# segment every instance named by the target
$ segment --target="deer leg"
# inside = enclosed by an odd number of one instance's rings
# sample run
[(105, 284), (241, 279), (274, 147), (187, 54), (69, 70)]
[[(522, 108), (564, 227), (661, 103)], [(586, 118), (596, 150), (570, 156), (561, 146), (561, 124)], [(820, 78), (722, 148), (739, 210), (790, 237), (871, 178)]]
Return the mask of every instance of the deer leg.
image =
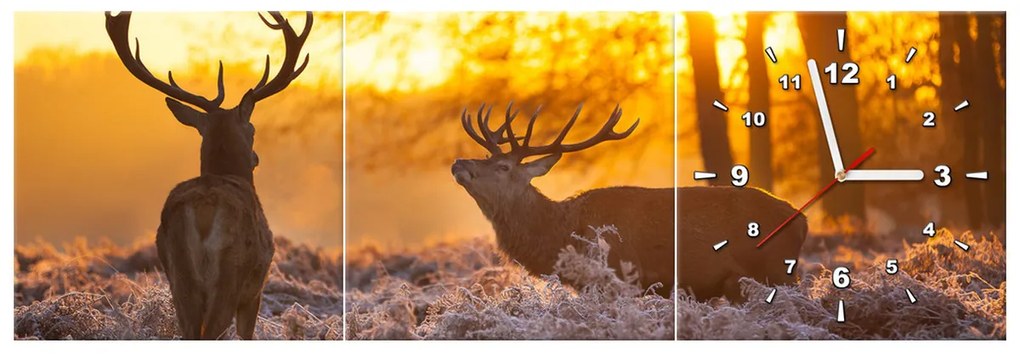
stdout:
[(210, 298), (205, 311), (205, 319), (201, 337), (204, 339), (219, 339), (223, 338), (234, 317), (238, 302), (238, 297), (235, 292), (228, 288), (222, 288), (216, 290), (215, 294)]
[(236, 312), (236, 321), (237, 333), (242, 339), (249, 340), (253, 339), (255, 328), (261, 301), (261, 293), (258, 293), (254, 298), (240, 304)]
[(173, 296), (178, 324), (183, 339), (201, 339), (201, 330), (203, 322), (201, 309), (203, 309), (202, 304), (194, 299), (182, 294), (179, 296)]

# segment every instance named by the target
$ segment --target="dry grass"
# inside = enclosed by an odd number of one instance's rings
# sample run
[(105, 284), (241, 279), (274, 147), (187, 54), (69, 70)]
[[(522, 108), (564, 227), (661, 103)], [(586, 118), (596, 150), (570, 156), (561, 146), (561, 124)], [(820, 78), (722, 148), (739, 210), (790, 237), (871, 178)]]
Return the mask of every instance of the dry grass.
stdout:
[[(673, 299), (662, 298), (650, 290), (636, 287), (636, 275), (630, 270), (622, 278), (607, 265), (606, 258), (609, 247), (600, 234), (616, 230), (611, 227), (602, 227), (596, 239), (577, 238), (579, 247), (570, 246), (561, 252), (553, 274), (539, 278), (528, 275), (520, 266), (505, 261), (491, 242), (479, 239), (437, 246), (415, 253), (387, 253), (372, 249), (348, 252), (352, 259), (348, 266), (348, 336), (352, 339), (673, 339)], [(561, 280), (580, 280), (588, 285), (578, 291), (562, 285)]]
[[(159, 262), (153, 242), (122, 247), (108, 243), (90, 244), (84, 240), (79, 240), (60, 251), (50, 244), (41, 242), (16, 246), (14, 330), (16, 339), (170, 339), (179, 337), (175, 313), (167, 283), (163, 274), (157, 271)], [(263, 294), (263, 302), (255, 335), (257, 339), (341, 339), (342, 333), (341, 258), (304, 245), (296, 245), (283, 238), (276, 238), (277, 250)], [(235, 339), (232, 328), (228, 336)]]
[[(831, 257), (851, 266), (852, 287), (840, 291), (832, 285), (831, 270), (818, 265), (802, 270), (802, 281), (796, 286), (779, 286), (772, 305), (764, 301), (771, 289), (749, 278), (741, 279), (742, 291), (749, 300), (739, 306), (722, 301), (699, 302), (688, 296), (681, 294), (677, 311), (680, 338), (685, 339), (1005, 339), (1005, 243), (992, 233), (977, 239), (968, 231), (958, 239), (971, 246), (965, 253), (953, 243), (954, 237), (948, 230), (940, 230), (934, 238), (922, 243), (902, 245), (901, 249), (889, 253), (873, 252), (865, 253), (841, 246)], [(835, 314), (838, 300), (845, 300), (847, 318), (845, 323), (836, 323)], [(899, 259), (900, 271), (893, 276), (885, 272), (885, 261), (891, 258)], [(904, 289), (909, 289), (919, 301), (911, 305)]]

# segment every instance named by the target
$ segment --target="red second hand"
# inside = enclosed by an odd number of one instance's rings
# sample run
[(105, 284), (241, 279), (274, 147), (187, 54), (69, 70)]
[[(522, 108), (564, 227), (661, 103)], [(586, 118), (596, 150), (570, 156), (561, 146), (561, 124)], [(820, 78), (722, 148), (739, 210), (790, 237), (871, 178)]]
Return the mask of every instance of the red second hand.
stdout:
[[(798, 215), (801, 214), (804, 209), (811, 204), (838, 182), (838, 178), (834, 178), (829, 184), (816, 194), (793, 214), (789, 217), (778, 227), (771, 232), (762, 240), (756, 245), (756, 248), (760, 248), (761, 246)], [(863, 161), (874, 153), (874, 148), (869, 148), (866, 152), (859, 157), (852, 163), (848, 166), (846, 170), (852, 170), (859, 166)]]

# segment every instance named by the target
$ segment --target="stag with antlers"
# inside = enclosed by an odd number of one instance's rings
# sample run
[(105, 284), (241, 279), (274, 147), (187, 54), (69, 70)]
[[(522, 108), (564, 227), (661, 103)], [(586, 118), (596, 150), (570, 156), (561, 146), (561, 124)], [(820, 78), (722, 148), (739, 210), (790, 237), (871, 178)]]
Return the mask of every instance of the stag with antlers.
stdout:
[(279, 12), (269, 12), (272, 21), (259, 14), (266, 26), (282, 33), (285, 42), (286, 54), (280, 71), (270, 80), (270, 58), (266, 55), (266, 66), (261, 80), (244, 94), (237, 106), (227, 109), (221, 107), (224, 97), (223, 67), (220, 61), (217, 83), (218, 93), (212, 100), (180, 88), (168, 71), (168, 83), (155, 77), (142, 62), (137, 38), (133, 55), (128, 35), (131, 12), (122, 12), (115, 16), (106, 12), (106, 29), (120, 60), (130, 73), (143, 83), (165, 94), (167, 106), (180, 123), (196, 129), (202, 138), (200, 153), (200, 176), (178, 184), (170, 193), (164, 205), (156, 238), (157, 251), (169, 284), (182, 337), (188, 339), (223, 339), (232, 321), (236, 320), (237, 335), (246, 340), (253, 337), (261, 301), (261, 294), (274, 252), (273, 239), (253, 184), (253, 172), (259, 161), (253, 147), (255, 130), (251, 118), (256, 103), (283, 90), (302, 73), (309, 61), (308, 55), (298, 67), (301, 49), (308, 37), (313, 21), (311, 12), (307, 12), (304, 28), (299, 35)]
[[(742, 277), (751, 277), (766, 283), (789, 283), (793, 277), (774, 271), (783, 260), (797, 257), (807, 231), (806, 219), (801, 215), (791, 224), (793, 229), (785, 233), (770, 248), (737, 247), (721, 254), (713, 252), (712, 245), (723, 239), (739, 239), (742, 235), (737, 232), (751, 219), (779, 222), (795, 211), (790, 204), (756, 188), (705, 187), (649, 188), (626, 186), (592, 189), (562, 201), (549, 199), (530, 183), (533, 178), (546, 174), (564, 153), (582, 151), (604, 142), (624, 139), (634, 132), (639, 120), (622, 132), (614, 131), (623, 113), (618, 106), (596, 134), (581, 142), (563, 144), (581, 111), (581, 105), (549, 145), (532, 146), (532, 138), (540, 108), (531, 117), (523, 137), (516, 136), (512, 124), (518, 113), (512, 110), (512, 102), (507, 108), (504, 122), (493, 131), (488, 123), (493, 107), (481, 106), (473, 122), (466, 109), (461, 116), (462, 125), (468, 136), (491, 154), (487, 159), (456, 160), (451, 169), (456, 181), (471, 195), (494, 228), (498, 248), (533, 274), (551, 274), (561, 249), (578, 242), (571, 234), (590, 234), (592, 226), (615, 225), (620, 241), (610, 241), (608, 264), (622, 273), (622, 262), (629, 262), (638, 270), (640, 286), (664, 285), (655, 289), (659, 295), (668, 296), (674, 283), (674, 254), (676, 254), (676, 285), (699, 298), (725, 296), (734, 301), (743, 300), (738, 281)], [(679, 200), (692, 205), (675, 213), (674, 192)], [(543, 156), (528, 163), (525, 159), (536, 156)], [(674, 253), (674, 230), (678, 241)]]

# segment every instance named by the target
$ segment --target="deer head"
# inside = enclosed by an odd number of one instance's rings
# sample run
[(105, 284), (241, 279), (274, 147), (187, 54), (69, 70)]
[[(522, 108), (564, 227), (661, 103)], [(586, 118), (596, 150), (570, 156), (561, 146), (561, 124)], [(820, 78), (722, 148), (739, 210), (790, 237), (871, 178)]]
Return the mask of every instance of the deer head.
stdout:
[[(570, 144), (563, 144), (564, 140), (581, 111), (583, 104), (579, 105), (573, 115), (555, 139), (549, 145), (533, 146), (531, 142), (534, 128), (541, 106), (531, 116), (524, 137), (515, 136), (512, 123), (520, 111), (513, 111), (512, 101), (507, 107), (503, 124), (493, 132), (489, 125), (489, 118), (493, 109), (490, 105), (487, 110), (484, 104), (479, 108), (476, 118), (477, 131), (466, 108), (462, 114), (461, 121), (464, 129), (471, 138), (491, 153), (488, 158), (468, 160), (459, 159), (454, 162), (451, 170), (457, 182), (474, 198), (485, 215), (491, 219), (493, 214), (510, 204), (527, 199), (529, 194), (538, 194), (537, 190), (529, 183), (534, 178), (546, 174), (561, 157), (563, 153), (580, 151), (606, 141), (623, 139), (630, 135), (636, 128), (641, 119), (636, 120), (625, 132), (615, 132), (614, 128), (622, 116), (622, 110), (617, 106), (599, 131), (587, 140)], [(530, 162), (524, 162), (528, 157), (543, 156)], [(509, 143), (509, 151), (504, 152), (502, 146)]]
[(281, 69), (273, 79), (269, 81), (270, 57), (266, 56), (265, 69), (260, 82), (245, 93), (237, 106), (227, 109), (220, 107), (224, 99), (223, 66), (220, 61), (217, 81), (218, 95), (211, 99), (186, 91), (176, 84), (171, 72), (168, 72), (168, 83), (156, 78), (144, 65), (140, 57), (140, 46), (137, 39), (133, 55), (131, 50), (128, 35), (131, 12), (122, 12), (115, 16), (106, 11), (106, 29), (120, 60), (132, 75), (147, 85), (167, 95), (166, 102), (167, 106), (180, 123), (196, 129), (202, 138), (201, 151), (201, 174), (236, 175), (252, 182), (252, 174), (259, 161), (253, 147), (255, 129), (250, 120), (256, 103), (283, 90), (302, 73), (309, 61), (307, 53), (301, 66), (296, 66), (303, 45), (306, 40), (313, 22), (312, 13), (307, 11), (305, 26), (300, 35), (296, 33), (287, 20), (278, 12), (269, 12), (274, 23), (259, 14), (263, 22), (271, 29), (281, 31), (285, 40), (286, 54)]

